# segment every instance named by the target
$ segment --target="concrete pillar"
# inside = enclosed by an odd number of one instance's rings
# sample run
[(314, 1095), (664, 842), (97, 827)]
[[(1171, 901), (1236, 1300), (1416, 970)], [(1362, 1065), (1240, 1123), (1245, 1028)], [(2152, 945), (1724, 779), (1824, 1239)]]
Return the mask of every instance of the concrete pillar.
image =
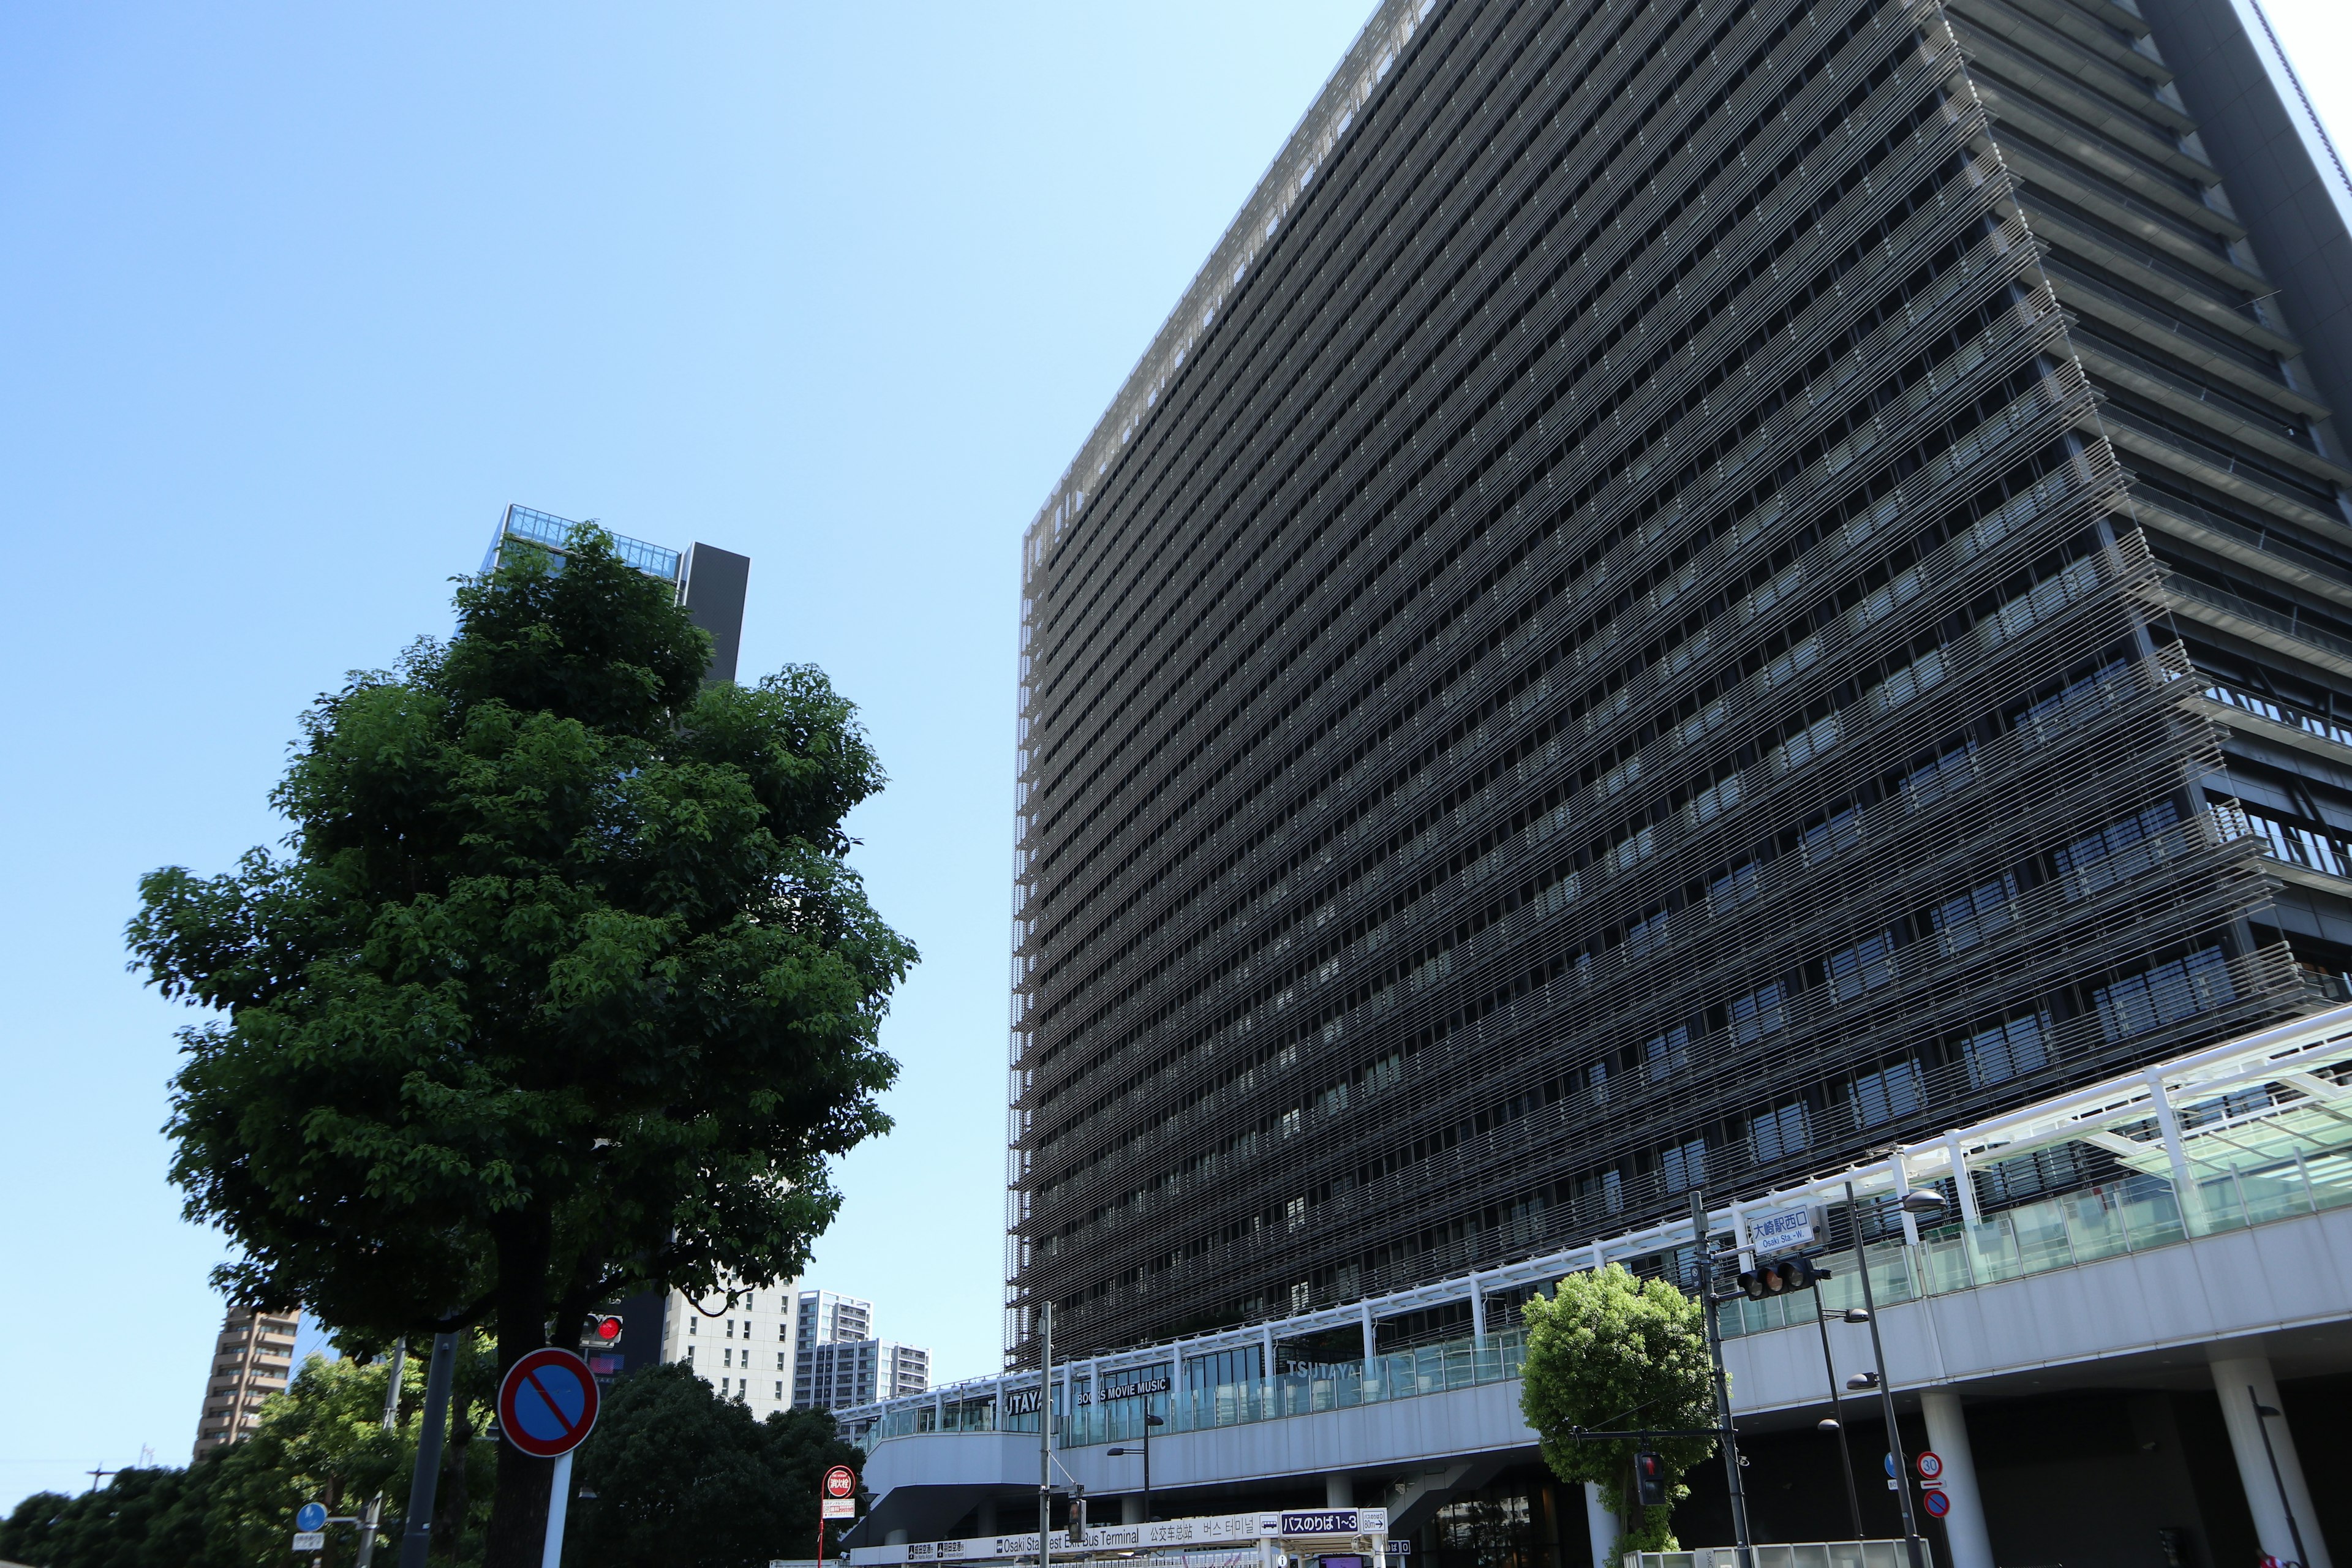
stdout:
[[(2259, 1418), (2254, 1404), (2283, 1409), (2268, 1358), (2260, 1354), (2221, 1354), (2218, 1346), (2210, 1367), (2263, 1553), (2284, 1561), (2301, 1559), (2306, 1568), (2332, 1568), (2291, 1433), (2283, 1417)], [(2282, 1483), (2303, 1543), (2300, 1552), (2281, 1495)], [(2265, 1452), (2264, 1427), (2270, 1443)]]
[(1928, 1387), (1920, 1392), (1930, 1449), (1941, 1458), (1944, 1467), (1937, 1484), (1950, 1500), (1950, 1510), (1944, 1521), (1952, 1568), (1996, 1568), (1961, 1404), (1958, 1392), (1947, 1387)]
[(1595, 1568), (1613, 1568), (1612, 1552), (1622, 1533), (1620, 1523), (1614, 1515), (1599, 1483), (1588, 1481), (1583, 1483), (1591, 1559)]
[(889, 1546), (897, 1546), (908, 1544), (909, 1532), (907, 1529), (896, 1529), (887, 1532), (884, 1544)]
[(1353, 1481), (1349, 1474), (1334, 1472), (1325, 1475), (1326, 1507), (1329, 1509), (1347, 1509), (1355, 1507)]
[(976, 1531), (979, 1536), (993, 1536), (999, 1532), (997, 1504), (995, 1499), (984, 1499), (978, 1503), (976, 1510)]
[(1126, 1525), (1139, 1525), (1146, 1522), (1143, 1495), (1139, 1493), (1124, 1494), (1121, 1499), (1121, 1524)]

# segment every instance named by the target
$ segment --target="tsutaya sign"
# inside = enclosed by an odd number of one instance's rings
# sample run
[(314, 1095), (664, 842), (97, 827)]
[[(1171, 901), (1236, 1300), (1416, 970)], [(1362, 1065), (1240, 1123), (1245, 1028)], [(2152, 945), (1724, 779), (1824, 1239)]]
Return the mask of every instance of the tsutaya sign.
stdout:
[[(1294, 1540), (1328, 1543), (1337, 1540), (1368, 1540), (1365, 1550), (1377, 1551), (1385, 1542), (1389, 1518), (1384, 1509), (1370, 1508), (1208, 1516), (1141, 1524), (1090, 1527), (1075, 1546), (1065, 1531), (1053, 1532), (1048, 1545), (1052, 1555), (1073, 1558), (1165, 1549), (1179, 1552), (1197, 1546), (1275, 1544)], [(1036, 1562), (1039, 1552), (1038, 1535), (1032, 1532), (959, 1540), (853, 1548), (848, 1554), (853, 1564), (876, 1566), (965, 1562)]]

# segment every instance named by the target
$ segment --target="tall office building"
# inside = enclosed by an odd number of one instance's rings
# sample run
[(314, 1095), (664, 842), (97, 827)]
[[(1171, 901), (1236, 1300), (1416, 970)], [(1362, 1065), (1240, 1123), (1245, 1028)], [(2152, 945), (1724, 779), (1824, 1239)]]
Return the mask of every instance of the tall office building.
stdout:
[(1006, 1305), (1008, 1359), (1031, 1363), (1041, 1302), (1073, 1355), (1355, 1298), (1548, 1249), (1780, 1181), (2320, 1005), (2352, 963), (2352, 483), (2329, 410), (2352, 395), (2352, 192), (2251, 0), (1391, 0), (1379, 8), (1024, 537)]
[(276, 1314), (233, 1307), (228, 1310), (215, 1342), (193, 1456), (199, 1458), (217, 1448), (244, 1440), (257, 1430), (261, 1405), (268, 1396), (286, 1392), (292, 1373), (291, 1361), (300, 1312)]

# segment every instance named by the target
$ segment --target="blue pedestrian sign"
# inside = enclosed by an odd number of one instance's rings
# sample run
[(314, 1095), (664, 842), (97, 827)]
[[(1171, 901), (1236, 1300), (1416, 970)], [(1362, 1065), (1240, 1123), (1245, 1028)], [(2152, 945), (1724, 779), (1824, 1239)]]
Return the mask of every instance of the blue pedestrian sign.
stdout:
[(1890, 1480), (1894, 1479), (1899, 1474), (1896, 1460), (1893, 1453), (1885, 1455), (1884, 1462), (1885, 1474)]
[(316, 1531), (323, 1529), (329, 1519), (328, 1510), (321, 1504), (315, 1501), (302, 1505), (298, 1510), (295, 1517), (296, 1529), (304, 1531)]

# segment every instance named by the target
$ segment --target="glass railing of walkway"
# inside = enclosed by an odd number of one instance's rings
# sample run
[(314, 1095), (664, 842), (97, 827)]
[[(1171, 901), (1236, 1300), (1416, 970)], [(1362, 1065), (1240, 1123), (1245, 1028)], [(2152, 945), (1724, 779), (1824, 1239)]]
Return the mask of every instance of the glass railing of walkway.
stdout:
[[(2163, 1094), (2134, 1098), (2129, 1079), (2027, 1108), (2010, 1118), (1906, 1148), (1904, 1162), (1950, 1194), (1949, 1163), (1960, 1154), (1982, 1217), (1922, 1229), (1916, 1247), (1891, 1237), (1865, 1247), (1874, 1298), (1883, 1306), (1967, 1290), (2352, 1205), (2352, 1007), (2147, 1071), (2144, 1083), (2165, 1082)], [(1405, 1399), (1517, 1379), (1526, 1348), (1509, 1298), (1549, 1284), (1531, 1262), (1509, 1286), (1491, 1273), (1471, 1284), (1485, 1299), (1489, 1333), (1355, 1360), (1334, 1359), (1263, 1380), (1176, 1386), (1149, 1397), (1163, 1435), (1216, 1428)], [(887, 1406), (849, 1428), (861, 1446), (930, 1431), (992, 1431), (998, 1426), (998, 1388), (984, 1382)], [(1060, 1423), (1068, 1447), (1140, 1438), (1144, 1398), (1081, 1405)], [(1761, 1302), (1734, 1297), (1720, 1313), (1723, 1333), (1731, 1338), (1810, 1323), (1814, 1298), (1801, 1294)], [(1832, 1313), (1862, 1304), (1850, 1246), (1807, 1248), (1831, 1271), (1819, 1300)], [(1847, 1172), (1745, 1205), (1751, 1215), (1801, 1197), (1835, 1212)], [(1675, 1246), (1655, 1231), (1590, 1246), (1593, 1257), (1664, 1258)], [(1884, 1224), (1889, 1166), (1855, 1167), (1864, 1214)], [(1142, 1365), (1192, 1367), (1187, 1347), (1129, 1354), (1127, 1379)], [(1261, 1330), (1268, 1347), (1290, 1335), (1276, 1323)], [(1030, 1413), (1005, 1424), (1034, 1429), (1033, 1372)], [(2029, 1185), (2053, 1188), (2025, 1201), (2010, 1201)], [(1710, 1222), (1719, 1243), (1737, 1220)]]

